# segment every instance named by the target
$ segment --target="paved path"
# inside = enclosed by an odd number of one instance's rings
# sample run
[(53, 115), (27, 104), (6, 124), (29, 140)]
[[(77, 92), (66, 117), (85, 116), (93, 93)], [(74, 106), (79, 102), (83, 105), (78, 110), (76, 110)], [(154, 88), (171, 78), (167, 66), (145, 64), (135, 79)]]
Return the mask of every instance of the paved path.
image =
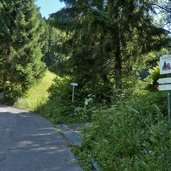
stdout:
[(53, 128), (49, 122), (40, 116), (35, 114), (32, 114), (28, 112), (10, 107), (0, 106), (0, 171), (82, 171), (82, 170), (76, 161), (73, 154), (63, 138), (63, 137), (56, 132), (55, 128)]

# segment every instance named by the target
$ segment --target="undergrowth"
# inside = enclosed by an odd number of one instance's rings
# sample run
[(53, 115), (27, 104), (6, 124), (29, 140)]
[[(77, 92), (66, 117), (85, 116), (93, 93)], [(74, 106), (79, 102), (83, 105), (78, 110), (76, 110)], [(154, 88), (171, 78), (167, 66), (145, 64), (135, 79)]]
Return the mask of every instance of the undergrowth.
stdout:
[(92, 127), (86, 129), (85, 133), (84, 142), (84, 147), (92, 152), (93, 156), (97, 159), (101, 167), (106, 171), (151, 171), (153, 170), (158, 171), (167, 170), (171, 170), (171, 128), (167, 121), (166, 106), (165, 102), (166, 100), (164, 96), (159, 93), (151, 93), (143, 96), (135, 97), (113, 106), (107, 109), (100, 109), (95, 112), (93, 116), (93, 122)]

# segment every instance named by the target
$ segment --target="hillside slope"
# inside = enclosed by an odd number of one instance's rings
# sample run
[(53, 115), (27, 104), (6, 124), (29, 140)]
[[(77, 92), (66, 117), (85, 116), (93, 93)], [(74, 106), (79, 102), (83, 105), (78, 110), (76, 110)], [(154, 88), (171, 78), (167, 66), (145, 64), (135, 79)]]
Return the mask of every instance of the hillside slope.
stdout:
[(56, 75), (48, 71), (44, 74), (46, 75), (36, 84), (29, 89), (27, 93), (24, 97), (19, 99), (15, 104), (14, 106), (20, 108), (26, 109), (32, 111), (36, 111), (36, 110), (40, 105), (44, 104), (47, 100), (49, 95), (48, 90), (48, 89), (51, 85), (53, 83), (53, 79), (57, 76)]

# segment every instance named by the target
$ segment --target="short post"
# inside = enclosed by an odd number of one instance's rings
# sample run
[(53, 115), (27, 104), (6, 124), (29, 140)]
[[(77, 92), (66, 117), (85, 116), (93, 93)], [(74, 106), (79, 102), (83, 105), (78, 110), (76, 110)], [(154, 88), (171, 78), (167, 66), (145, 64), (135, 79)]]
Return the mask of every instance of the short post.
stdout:
[(171, 105), (170, 102), (171, 104), (170, 92), (168, 92), (168, 119), (170, 124), (171, 122)]
[(72, 93), (72, 103), (74, 103), (75, 90), (75, 87), (78, 86), (78, 83), (73, 83), (75, 82), (69, 84), (72, 86), (73, 86)]
[(74, 98), (75, 90), (75, 86), (73, 86), (72, 95), (72, 103), (74, 103)]

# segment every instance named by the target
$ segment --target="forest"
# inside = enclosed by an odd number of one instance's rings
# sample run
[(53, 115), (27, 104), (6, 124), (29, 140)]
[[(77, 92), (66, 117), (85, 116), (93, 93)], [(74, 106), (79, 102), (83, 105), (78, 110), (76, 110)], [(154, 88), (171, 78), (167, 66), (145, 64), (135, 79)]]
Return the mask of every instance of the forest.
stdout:
[[(34, 0), (0, 0), (0, 102), (6, 104), (38, 112), (54, 124), (58, 123), (71, 124), (84, 124), (89, 125), (82, 129), (83, 143), (81, 147), (72, 147), (78, 157), (85, 171), (92, 170), (90, 156), (93, 156), (102, 170), (107, 171), (154, 171), (171, 170), (171, 126), (168, 120), (167, 107), (167, 91), (159, 91), (157, 80), (162, 77), (167, 77), (160, 74), (160, 68), (159, 64), (160, 56), (171, 54), (171, 2), (168, 0), (59, 0), (65, 3), (65, 7), (55, 13), (51, 14), (48, 19), (43, 18)], [(28, 100), (32, 91), (37, 85), (40, 89), (41, 95), (34, 101)], [(71, 83), (77, 83), (73, 100), (72, 88)], [(38, 91), (34, 93), (34, 99)], [(171, 73), (166, 75), (170, 77)]]

